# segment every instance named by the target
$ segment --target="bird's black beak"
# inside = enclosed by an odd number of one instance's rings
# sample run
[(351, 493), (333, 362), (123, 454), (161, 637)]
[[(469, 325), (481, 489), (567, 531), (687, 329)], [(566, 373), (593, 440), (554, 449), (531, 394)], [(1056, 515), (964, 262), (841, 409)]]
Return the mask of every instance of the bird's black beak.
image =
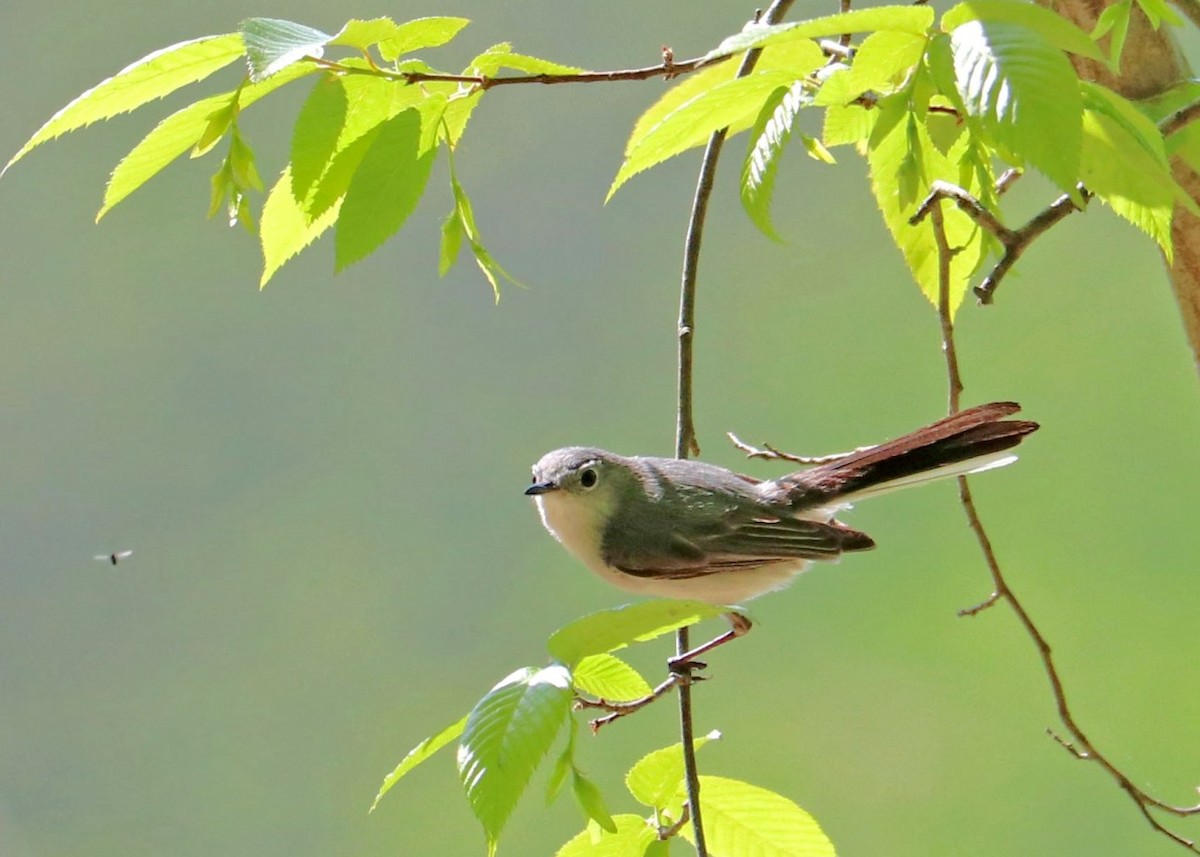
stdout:
[(547, 493), (557, 489), (557, 485), (549, 481), (536, 482), (525, 489), (524, 494), (528, 496), (534, 496)]

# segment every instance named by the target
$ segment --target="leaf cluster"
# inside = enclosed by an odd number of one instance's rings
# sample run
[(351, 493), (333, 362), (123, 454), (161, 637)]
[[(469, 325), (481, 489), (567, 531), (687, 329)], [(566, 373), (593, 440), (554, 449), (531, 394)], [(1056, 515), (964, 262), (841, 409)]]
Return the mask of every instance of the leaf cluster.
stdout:
[[(1067, 55), (1073, 54), (1118, 65), (1123, 39), (1112, 39), (1107, 58), (1095, 40), (1128, 24), (1113, 7), (1090, 36), (1050, 10), (1012, 0), (964, 0), (937, 18), (929, 6), (883, 6), (773, 26), (753, 24), (716, 47), (711, 56), (756, 49), (762, 52), (753, 73), (735, 80), (724, 65), (708, 69), (671, 89), (641, 116), (628, 142), (623, 163), (609, 192), (610, 197), (632, 176), (668, 158), (703, 144), (714, 130), (750, 131), (741, 173), (741, 199), (749, 218), (770, 238), (779, 240), (770, 213), (780, 157), (792, 139), (799, 139), (812, 159), (834, 164), (833, 149), (851, 145), (869, 163), (872, 191), (886, 224), (922, 292), (936, 305), (938, 289), (938, 253), (930, 224), (912, 224), (909, 220), (936, 180), (960, 186), (992, 211), (999, 206), (995, 182), (1004, 169), (1036, 169), (1082, 208), (1084, 188), (1155, 240), (1169, 258), (1171, 254), (1170, 218), (1175, 205), (1196, 206), (1170, 175), (1167, 143), (1154, 123), (1156, 106), (1134, 104), (1106, 87), (1079, 79)], [(955, 307), (995, 247), (995, 240), (960, 210), (945, 212), (945, 232), (951, 249), (951, 301)], [(805, 109), (819, 111), (819, 133), (804, 133), (798, 126)], [(844, 34), (866, 34), (848, 50), (825, 40)], [(1175, 20), (1165, 4), (1152, 2), (1152, 22)]]
[[(436, 155), (457, 145), (482, 94), (480, 88), (452, 80), (409, 84), (409, 74), (442, 74), (411, 54), (447, 44), (469, 23), (461, 17), (432, 17), (397, 23), (387, 18), (350, 21), (334, 36), (290, 21), (255, 17), (242, 22), (238, 32), (186, 41), (152, 53), (79, 96), (48, 120), (10, 160), (6, 170), (37, 146), (63, 134), (140, 107), (206, 78), (242, 57), (246, 63), (245, 76), (234, 89), (193, 102), (160, 121), (116, 166), (109, 180), (97, 220), (186, 152), (196, 159), (225, 144), (225, 154), (213, 177), (209, 216), (225, 210), (231, 224), (239, 223), (260, 236), (264, 261), (263, 286), (290, 259), (333, 226), (338, 270), (366, 257), (403, 226), (424, 193)], [(261, 98), (291, 82), (317, 76), (293, 129), (289, 161), (266, 195), (259, 221), (249, 206), (250, 192), (263, 190), (253, 150), (239, 127), (239, 115)], [(497, 295), (501, 279), (513, 280), (484, 247), (466, 192), (455, 176), (451, 181), (452, 206), (444, 227), (439, 269), (443, 276), (454, 264), (464, 243)], [(531, 73), (565, 73), (579, 70), (513, 52), (508, 44), (498, 44), (475, 57), (461, 74), (485, 77), (507, 67)], [(351, 55), (332, 61), (325, 54), (339, 48)]]
[[(1155, 122), (1164, 104), (1135, 104), (1103, 86), (1080, 80), (1068, 57), (1072, 54), (1118, 66), (1134, 0), (1108, 7), (1091, 35), (1043, 7), (1012, 0), (963, 0), (938, 17), (929, 6), (882, 6), (778, 25), (751, 24), (690, 65), (698, 70), (672, 87), (638, 118), (608, 197), (636, 174), (702, 144), (717, 129), (750, 133), (741, 173), (741, 198), (748, 216), (769, 238), (780, 239), (770, 213), (781, 155), (795, 138), (812, 158), (832, 165), (836, 147), (851, 146), (869, 162), (872, 192), (892, 236), (922, 292), (936, 303), (939, 260), (931, 227), (909, 221), (936, 181), (954, 183), (991, 210), (998, 208), (996, 177), (1007, 168), (1038, 170), (1081, 208), (1088, 192), (1154, 239), (1171, 256), (1170, 218), (1175, 205), (1196, 206), (1169, 174), (1168, 150), (1190, 157), (1200, 138), (1185, 128), (1168, 146)], [(98, 218), (185, 152), (197, 158), (225, 143), (224, 156), (213, 177), (209, 216), (221, 212), (260, 236), (265, 284), (282, 265), (332, 227), (338, 270), (364, 258), (404, 225), (424, 193), (439, 150), (450, 158), (450, 211), (443, 224), (438, 273), (449, 272), (465, 246), (497, 296), (501, 280), (514, 281), (484, 245), (468, 195), (453, 170), (453, 153), (490, 81), (504, 68), (519, 72), (517, 83), (577, 80), (581, 69), (514, 53), (507, 43), (480, 52), (460, 74), (443, 73), (413, 54), (451, 42), (468, 23), (460, 17), (430, 17), (399, 23), (387, 18), (350, 21), (334, 36), (295, 22), (264, 18), (246, 19), (236, 33), (191, 40), (154, 52), (79, 96), (45, 123), (8, 163), (9, 167), (36, 146), (65, 133), (147, 104), (245, 57), (247, 73), (235, 89), (198, 100), (162, 120), (113, 170)], [(317, 77), (293, 128), (289, 161), (267, 193), (258, 219), (250, 206), (251, 194), (263, 188), (252, 149), (238, 125), (241, 112), (280, 87), (308, 76)], [(962, 211), (951, 209), (944, 216), (946, 238), (952, 250), (950, 300), (956, 307), (997, 242)], [(1163, 0), (1136, 0), (1153, 25), (1179, 21)], [(728, 58), (753, 50), (759, 53), (753, 73), (738, 77)], [(799, 128), (806, 110), (819, 112), (811, 133)], [(850, 48), (827, 39), (856, 34), (860, 40)], [(1108, 38), (1108, 56), (1097, 44)]]
[[(572, 703), (581, 696), (618, 703), (639, 699), (652, 691), (642, 674), (613, 653), (632, 644), (652, 640), (686, 625), (721, 615), (721, 609), (708, 604), (665, 600), (639, 603), (586, 616), (555, 632), (547, 643), (553, 661), (545, 667), (522, 667), (498, 682), (464, 717), (417, 745), (385, 779), (372, 807), (400, 780), (437, 751), (457, 741), (456, 764), (469, 805), (484, 829), (490, 853), (495, 853), (504, 826), (535, 771), (565, 730), (567, 737), (550, 770), (546, 788), (546, 802), (553, 801), (569, 781), (572, 795), (587, 822), (584, 830), (561, 847), (559, 857), (666, 855), (674, 834), (693, 839), (687, 816), (682, 747), (678, 744), (649, 753), (631, 767), (624, 781), (631, 796), (649, 811), (649, 816), (610, 813), (600, 789), (585, 773), (577, 757), (578, 722), (571, 715)], [(785, 797), (743, 782), (715, 776), (701, 777), (705, 830), (713, 854), (732, 856), (750, 854), (833, 855), (833, 847), (814, 819)], [(719, 735), (714, 733), (696, 742), (697, 748)]]

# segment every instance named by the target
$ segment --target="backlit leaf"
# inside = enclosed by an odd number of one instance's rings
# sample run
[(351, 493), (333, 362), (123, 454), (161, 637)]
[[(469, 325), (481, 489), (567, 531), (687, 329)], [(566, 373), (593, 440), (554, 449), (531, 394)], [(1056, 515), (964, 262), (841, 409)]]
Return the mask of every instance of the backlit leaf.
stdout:
[(264, 260), (264, 268), (259, 287), (264, 287), (279, 268), (311, 243), (336, 222), (340, 208), (340, 199), (336, 201), (319, 216), (315, 218), (310, 217), (296, 197), (289, 168), (285, 170), (271, 190), (264, 204), (259, 231)]
[(561, 628), (552, 634), (547, 643), (550, 654), (568, 667), (574, 667), (584, 656), (618, 650), (633, 642), (649, 640), (688, 625), (723, 614), (728, 609), (701, 602), (662, 599), (640, 602), (587, 615)]
[(933, 24), (934, 10), (926, 6), (893, 6), (866, 8), (803, 21), (772, 25), (750, 23), (739, 33), (727, 38), (705, 56), (712, 58), (798, 39), (819, 39), (849, 33), (880, 31), (901, 31), (923, 36)]
[(456, 739), (462, 734), (469, 718), (465, 716), (460, 720), (421, 742), (408, 753), (395, 769), (386, 776), (372, 804), (370, 811), (374, 810), (385, 793), (402, 777), (434, 754), (440, 749)]
[[(125, 156), (115, 168), (105, 189), (104, 200), (96, 219), (100, 219), (114, 206), (181, 155), (196, 145), (206, 130), (215, 111), (227, 108), (236, 91), (208, 97), (181, 109), (162, 121)], [(259, 99), (282, 86), (316, 70), (306, 66), (293, 66), (263, 82), (242, 87), (238, 96), (238, 109), (242, 111)]]
[(793, 124), (801, 107), (804, 94), (802, 82), (796, 82), (791, 88), (780, 87), (765, 103), (750, 135), (750, 145), (743, 162), (740, 185), (740, 195), (743, 207), (753, 223), (769, 238), (776, 241), (782, 240), (776, 231), (770, 217), (770, 209), (779, 159), (791, 136)]
[(1006, 23), (1018, 25), (1036, 33), (1049, 44), (1061, 50), (1097, 60), (1104, 60), (1103, 54), (1091, 36), (1070, 21), (1047, 8), (1017, 0), (964, 0), (950, 9), (942, 16), (941, 27), (949, 33), (968, 21), (983, 20), (989, 24)]
[(1085, 101), (1082, 174), (1085, 185), (1119, 215), (1140, 228), (1158, 242), (1168, 260), (1172, 258), (1171, 222), (1176, 202), (1185, 206), (1200, 216), (1195, 201), (1174, 181), (1166, 154), (1166, 147), (1156, 125), (1129, 101), (1102, 86), (1089, 83), (1084, 85)]
[[(790, 800), (774, 792), (743, 782), (722, 777), (702, 775), (700, 781), (705, 837), (711, 853), (736, 857), (747, 854), (756, 857), (835, 857), (834, 846), (813, 817)], [(694, 842), (694, 832), (689, 822), (681, 831), (684, 837)]]
[(340, 77), (328, 75), (318, 80), (299, 112), (292, 134), (291, 155), (292, 188), (298, 200), (303, 200), (310, 192), (325, 170), (337, 149), (337, 144), (347, 117), (347, 96)]
[[(872, 188), (886, 224), (921, 290), (935, 307), (939, 302), (939, 257), (930, 218), (914, 226), (908, 221), (916, 212), (916, 206), (929, 192), (930, 183), (936, 179), (954, 183), (961, 179), (958, 165), (939, 151), (930, 138), (925, 124), (908, 111), (903, 92), (880, 103), (876, 126), (870, 138), (868, 156)], [(950, 259), (950, 307), (956, 309), (987, 252), (982, 231), (954, 205), (941, 203), (948, 244), (957, 250)], [(973, 185), (965, 188), (978, 198), (984, 195), (981, 189)]]
[(764, 102), (777, 87), (791, 85), (795, 76), (782, 72), (763, 72), (727, 81), (697, 95), (665, 116), (639, 139), (631, 138), (628, 154), (608, 192), (607, 200), (632, 176), (660, 162), (689, 149), (704, 145), (713, 132), (756, 115)]
[(1024, 26), (1003, 22), (967, 21), (950, 33), (957, 89), (968, 112), (992, 136), (1004, 157), (1019, 166), (1028, 161), (1067, 193), (1076, 194), (1081, 136), (1082, 106), (1078, 77), (1064, 53)]
[(846, 83), (849, 89), (857, 95), (870, 90), (884, 95), (893, 90), (908, 78), (914, 65), (920, 60), (927, 42), (926, 37), (902, 31), (880, 31), (868, 35), (855, 52)]
[(559, 664), (539, 670), (528, 668), (516, 671), (498, 684), (477, 704), (468, 717), (457, 756), (459, 774), (473, 812), (483, 825), (489, 844), (489, 854), (494, 854), (499, 836), (519, 797), (526, 787), (537, 763), (543, 758), (568, 715), (572, 697), (567, 670)]
[(592, 696), (612, 702), (627, 702), (645, 697), (651, 692), (651, 688), (644, 678), (629, 664), (613, 655), (606, 653), (599, 653), (582, 658), (572, 671), (572, 680), (576, 689)]
[(244, 52), (241, 34), (233, 33), (190, 40), (155, 51), (80, 95), (56, 113), (30, 138), (5, 166), (4, 172), (34, 147), (68, 132), (134, 109), (150, 101), (161, 98), (183, 86), (201, 80), (232, 62)]
[(379, 42), (379, 50), (383, 59), (388, 62), (393, 62), (402, 55), (413, 51), (440, 46), (449, 42), (469, 23), (469, 19), (457, 17), (427, 17), (408, 21), (397, 26), (396, 31), (387, 38)]
[(577, 769), (572, 771), (572, 781), (573, 793), (578, 804), (586, 816), (597, 824), (604, 830), (610, 833), (617, 833), (618, 831), (612, 817), (608, 811), (601, 793), (597, 786)]
[[(682, 744), (676, 744), (650, 752), (642, 757), (627, 773), (625, 783), (633, 797), (641, 803), (652, 808), (662, 808), (680, 792), (684, 782), (685, 770)], [(720, 739), (720, 733), (715, 731), (694, 740), (697, 751), (711, 740)]]
[(616, 833), (606, 833), (594, 821), (589, 823), (588, 827), (563, 845), (556, 853), (555, 857), (646, 857), (652, 853), (649, 849), (658, 844), (656, 833), (643, 818), (630, 814), (621, 814), (613, 817)]
[(323, 56), (324, 46), (332, 37), (322, 31), (290, 21), (272, 18), (248, 18), (241, 22), (239, 29), (244, 39), (246, 55), (251, 81), (258, 82), (307, 56), (318, 58)]
[(420, 153), (421, 115), (417, 110), (406, 110), (381, 125), (348, 184), (338, 221), (335, 239), (336, 267), (340, 270), (370, 254), (399, 229), (415, 208), (424, 190), (437, 150)]

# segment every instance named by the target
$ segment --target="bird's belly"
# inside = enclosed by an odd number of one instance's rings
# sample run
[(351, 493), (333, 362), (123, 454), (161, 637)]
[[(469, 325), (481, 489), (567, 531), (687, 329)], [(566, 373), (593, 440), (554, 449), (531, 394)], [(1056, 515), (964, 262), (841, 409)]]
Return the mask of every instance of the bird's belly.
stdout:
[(600, 528), (553, 492), (535, 498), (543, 524), (565, 548), (584, 563), (586, 567), (605, 581), (623, 590), (641, 595), (700, 601), (720, 605), (735, 605), (786, 586), (811, 564), (806, 560), (767, 563), (761, 566), (713, 572), (690, 578), (676, 578), (633, 575), (608, 565), (603, 559)]
[(615, 585), (631, 592), (668, 598), (694, 600), (719, 605), (738, 605), (764, 594), (786, 587), (798, 575), (809, 567), (810, 563), (804, 559), (786, 562), (777, 562), (755, 567), (713, 572), (690, 578), (640, 577), (611, 568), (595, 571)]

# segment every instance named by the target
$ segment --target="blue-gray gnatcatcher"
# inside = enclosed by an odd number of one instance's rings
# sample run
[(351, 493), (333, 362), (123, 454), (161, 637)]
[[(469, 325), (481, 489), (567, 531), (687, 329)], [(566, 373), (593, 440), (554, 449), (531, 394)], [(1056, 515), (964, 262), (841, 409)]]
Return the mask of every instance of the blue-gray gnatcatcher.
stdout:
[[(834, 516), (855, 501), (900, 488), (1003, 466), (1017, 458), (1009, 451), (1039, 426), (1035, 422), (1003, 419), (1020, 410), (1016, 403), (997, 402), (966, 410), (896, 439), (766, 482), (698, 461), (648, 457), (623, 457), (597, 448), (569, 447), (546, 453), (533, 468), (533, 483), (524, 491), (535, 498), (544, 526), (592, 571), (622, 589), (641, 594), (733, 605), (785, 586), (815, 560), (835, 560), (844, 552), (874, 548), (872, 538), (837, 521)], [(749, 629), (748, 621), (740, 628), (735, 620), (733, 637)]]

